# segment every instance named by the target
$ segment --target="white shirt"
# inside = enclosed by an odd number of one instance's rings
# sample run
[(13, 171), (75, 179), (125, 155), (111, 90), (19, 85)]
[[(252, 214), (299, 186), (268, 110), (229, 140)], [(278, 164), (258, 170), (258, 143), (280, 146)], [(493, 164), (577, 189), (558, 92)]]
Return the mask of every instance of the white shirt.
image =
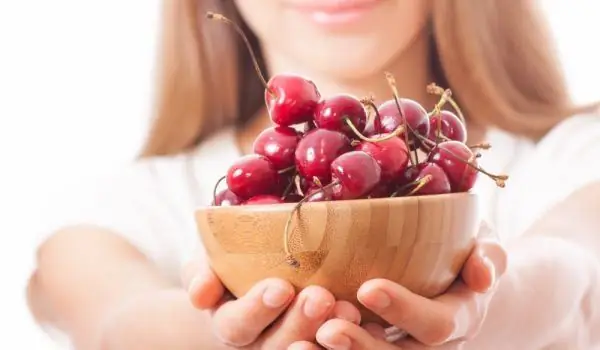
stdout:
[[(224, 175), (232, 162), (241, 155), (235, 144), (233, 130), (227, 129), (214, 135), (188, 154), (151, 158), (138, 161), (98, 187), (98, 196), (90, 199), (89, 205), (67, 222), (72, 224), (83, 223), (101, 226), (121, 235), (157, 264), (166, 277), (177, 283), (179, 279), (181, 265), (187, 261), (200, 244), (194, 220), (194, 211), (198, 206), (209, 205), (212, 200), (214, 184)], [(509, 239), (516, 237), (522, 233), (549, 208), (579, 188), (591, 182), (600, 180), (600, 118), (593, 116), (577, 116), (569, 119), (558, 125), (537, 144), (499, 130), (490, 130), (486, 138), (494, 148), (484, 152), (479, 164), (490, 172), (510, 174), (510, 178), (505, 188), (497, 188), (495, 182), (481, 175), (473, 191), (479, 194), (484, 220), (488, 221), (502, 238)]]

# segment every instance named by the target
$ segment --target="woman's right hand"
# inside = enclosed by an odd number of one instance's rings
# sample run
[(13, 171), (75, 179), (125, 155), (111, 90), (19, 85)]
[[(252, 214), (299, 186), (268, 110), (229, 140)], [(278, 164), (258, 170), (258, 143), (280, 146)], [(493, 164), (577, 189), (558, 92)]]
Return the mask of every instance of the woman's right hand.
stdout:
[(302, 346), (302, 341), (310, 342), (315, 340), (316, 333), (320, 326), (330, 319), (339, 318), (358, 324), (360, 323), (360, 313), (353, 305), (345, 301), (337, 301), (329, 291), (317, 286), (309, 286), (296, 295), (292, 285), (285, 281), (271, 278), (263, 280), (255, 285), (242, 297), (234, 300), (228, 293), (219, 279), (205, 263), (200, 260), (187, 264), (183, 272), (183, 282), (188, 291), (191, 302), (197, 309), (208, 310), (211, 314), (214, 335), (224, 344), (234, 348), (253, 349), (288, 349), (293, 342), (295, 346)]

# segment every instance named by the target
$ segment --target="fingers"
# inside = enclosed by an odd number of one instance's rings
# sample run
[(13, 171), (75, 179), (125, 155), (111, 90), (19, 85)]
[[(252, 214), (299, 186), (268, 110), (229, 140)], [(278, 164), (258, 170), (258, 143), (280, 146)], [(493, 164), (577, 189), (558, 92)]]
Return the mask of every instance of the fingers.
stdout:
[(318, 331), (316, 336), (318, 343), (329, 349), (338, 350), (369, 350), (373, 349), (382, 350), (398, 350), (398, 348), (388, 343), (384, 340), (375, 338), (366, 330), (357, 325), (347, 321), (338, 319), (334, 319), (326, 322)]
[(247, 293), (242, 297), (233, 301), (226, 302), (215, 311), (213, 317), (213, 321), (214, 331), (218, 338), (225, 344), (238, 347), (247, 345), (255, 341), (268, 326), (275, 321), (278, 317), (287, 307), (293, 298), (294, 294), (294, 288), (287, 282), (276, 279), (267, 279), (257, 284)]
[(494, 241), (479, 241), (471, 255), (466, 261), (462, 271), (461, 276), (466, 285), (472, 290), (479, 293), (484, 293), (494, 288), (499, 277), (503, 275), (507, 267), (507, 254), (500, 244)]
[(360, 312), (352, 303), (345, 301), (336, 301), (333, 311), (330, 318), (336, 318), (346, 320), (356, 324), (360, 324), (361, 320), (361, 316)]
[(296, 342), (291, 345), (286, 349), (288, 350), (319, 350), (323, 349), (319, 346), (313, 343), (306, 341), (299, 341), (301, 342)]
[(332, 294), (323, 288), (315, 286), (309, 286), (300, 292), (299, 294), (283, 317), (274, 324), (265, 335), (262, 344), (262, 348), (267, 349), (284, 349), (294, 342), (299, 340), (314, 341), (316, 332), (324, 322), (330, 318), (335, 306), (335, 300)]
[(358, 291), (358, 298), (361, 303), (376, 313), (388, 322), (400, 329), (404, 330), (423, 343), (436, 345), (445, 342), (454, 332), (456, 327), (447, 306), (439, 302), (425, 298), (413, 293), (399, 285), (387, 280), (375, 279), (365, 283)]
[(190, 300), (193, 306), (200, 309), (207, 309), (215, 307), (222, 298), (225, 290), (221, 282), (203, 259), (200, 251), (193, 256), (195, 257), (183, 266), (181, 277), (183, 287), (188, 291)]

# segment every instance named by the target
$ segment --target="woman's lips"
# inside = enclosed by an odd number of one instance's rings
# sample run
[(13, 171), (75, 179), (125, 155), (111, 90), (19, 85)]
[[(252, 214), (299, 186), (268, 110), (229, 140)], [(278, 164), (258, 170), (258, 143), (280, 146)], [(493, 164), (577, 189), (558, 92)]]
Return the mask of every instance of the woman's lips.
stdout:
[(313, 21), (319, 24), (325, 25), (344, 24), (356, 21), (383, 1), (381, 0), (340, 0), (336, 1), (328, 0), (320, 0), (322, 1), (300, 2), (291, 4), (292, 7), (307, 16)]

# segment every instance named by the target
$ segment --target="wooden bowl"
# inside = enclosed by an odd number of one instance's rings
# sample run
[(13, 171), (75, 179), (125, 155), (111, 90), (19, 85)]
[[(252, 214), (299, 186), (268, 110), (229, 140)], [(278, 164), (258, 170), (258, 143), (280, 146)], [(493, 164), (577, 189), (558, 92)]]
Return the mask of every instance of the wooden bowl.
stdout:
[(444, 195), (307, 203), (295, 212), (290, 226), (288, 247), (300, 264), (296, 268), (287, 263), (284, 247), (285, 227), (295, 204), (289, 204), (199, 208), (195, 214), (198, 229), (212, 268), (233, 295), (240, 297), (259, 281), (269, 277), (277, 277), (289, 281), (299, 290), (309, 285), (319, 285), (331, 291), (337, 299), (351, 301), (361, 310), (363, 322), (386, 323), (357, 302), (356, 293), (361, 284), (370, 279), (383, 278), (397, 282), (415, 293), (430, 298), (444, 292), (457, 277), (462, 266), (473, 248), (479, 225), (478, 197), (470, 192)]

